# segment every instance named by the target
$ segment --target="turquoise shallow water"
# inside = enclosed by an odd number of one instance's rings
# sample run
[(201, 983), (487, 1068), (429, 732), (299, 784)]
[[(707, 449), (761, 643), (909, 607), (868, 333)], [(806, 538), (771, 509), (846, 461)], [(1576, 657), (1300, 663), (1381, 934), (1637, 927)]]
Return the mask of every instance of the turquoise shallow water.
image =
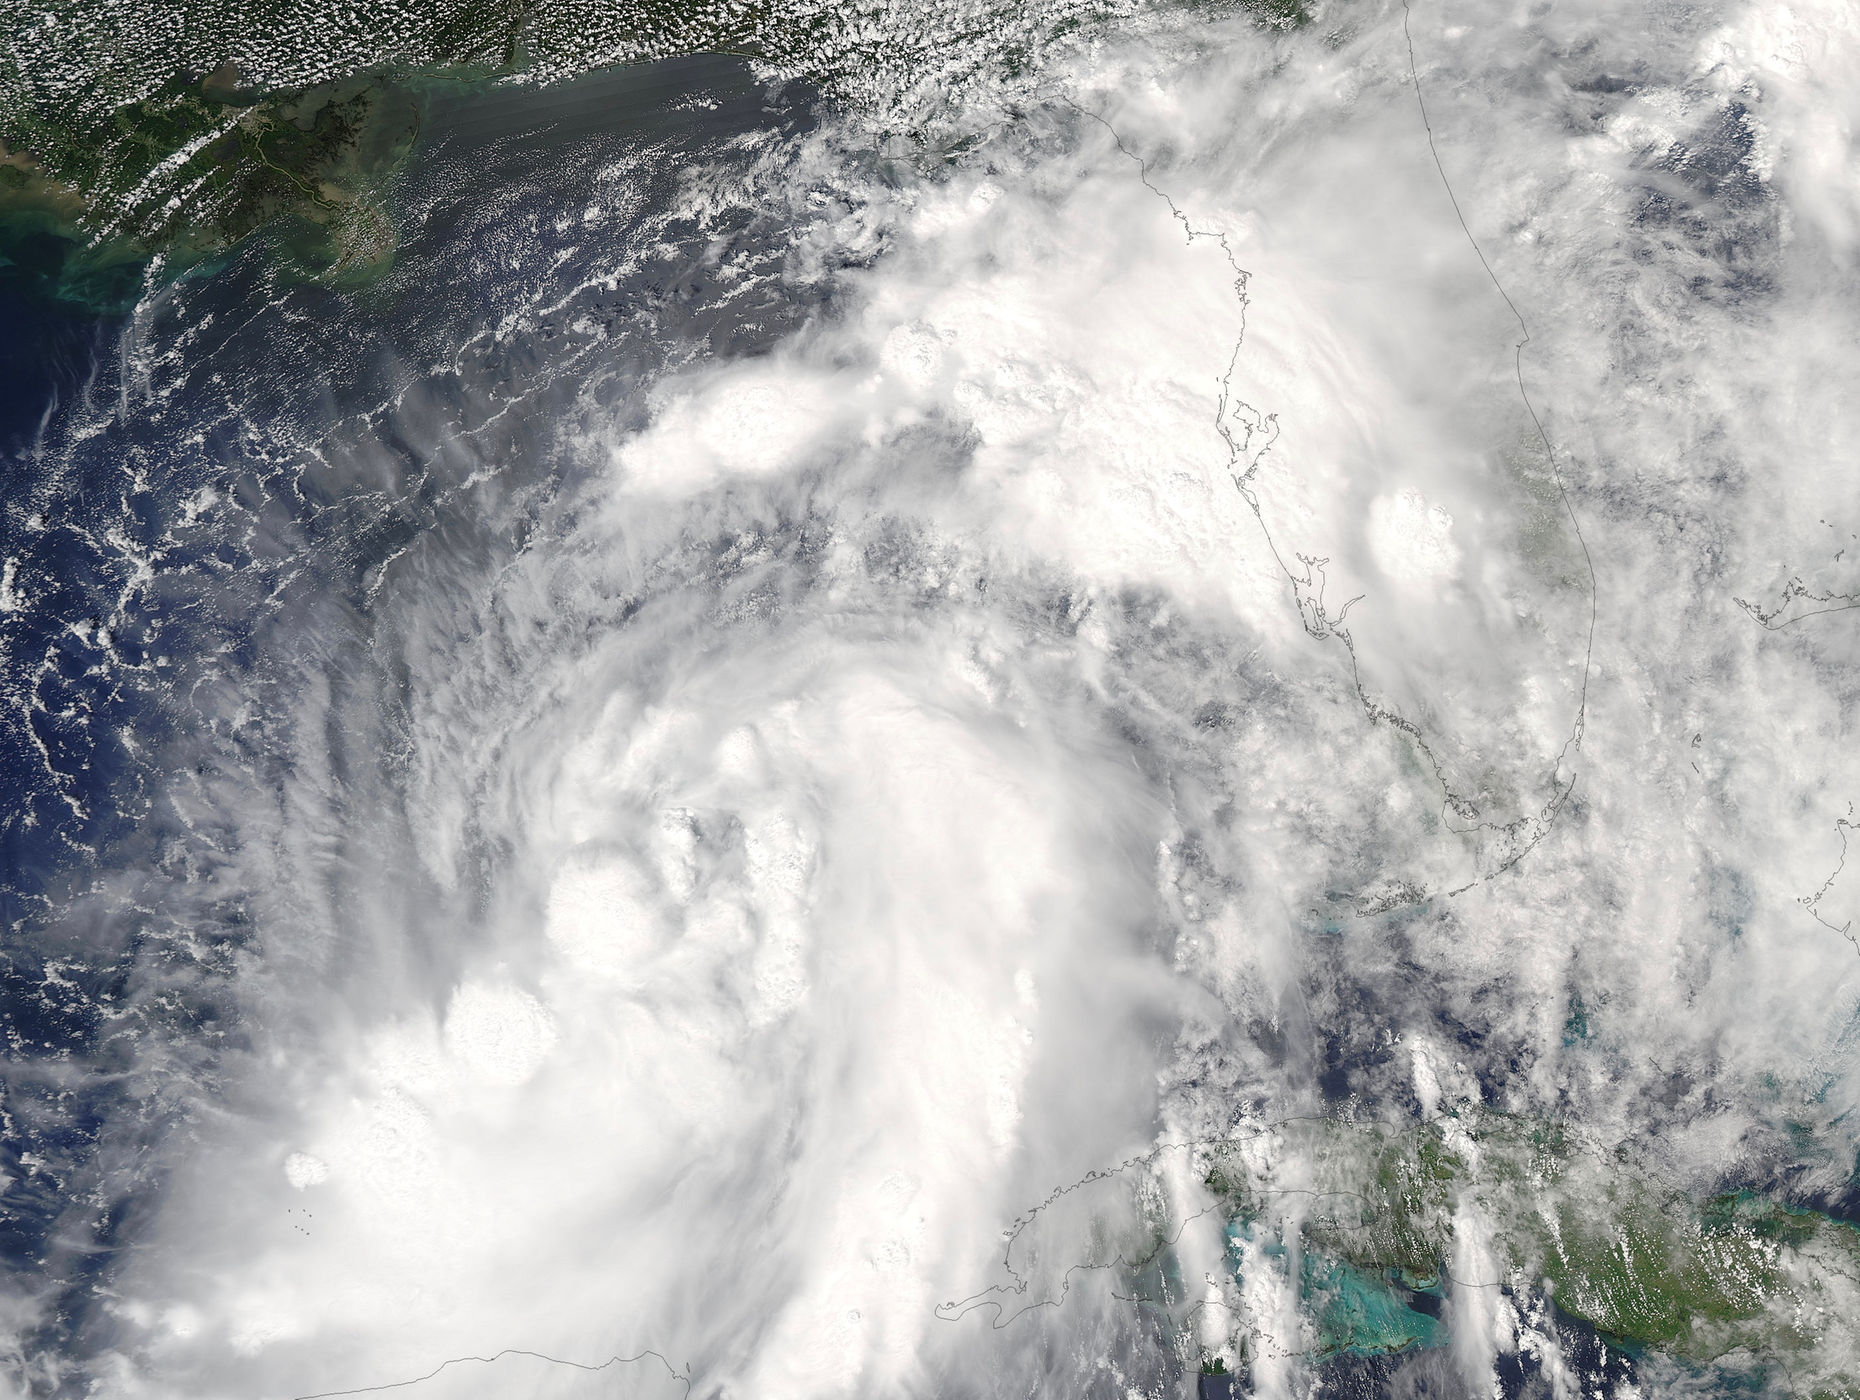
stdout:
[(0, 285), (10, 295), (42, 304), (57, 304), (69, 315), (111, 316), (124, 314), (132, 308), (140, 290), (145, 262), (122, 251), (89, 249), (84, 238), (49, 212), (38, 208), (0, 208)]
[(1345, 1263), (1307, 1252), (1302, 1261), (1302, 1289), (1319, 1329), (1321, 1355), (1382, 1355), (1442, 1345), (1449, 1339), (1446, 1327), (1439, 1320), (1408, 1305), (1407, 1298), (1414, 1296), (1384, 1277), (1357, 1269)]
[[(1318, 1330), (1317, 1354), (1321, 1357), (1364, 1357), (1383, 1356), (1444, 1345), (1451, 1337), (1442, 1320), (1412, 1305), (1423, 1297), (1436, 1298), (1435, 1293), (1419, 1294), (1382, 1273), (1368, 1271), (1308, 1250), (1300, 1258), (1300, 1293)], [(1229, 1262), (1237, 1277), (1242, 1275), (1245, 1244), (1253, 1242), (1250, 1222), (1237, 1219), (1228, 1225)], [(1261, 1241), (1259, 1251), (1275, 1262), (1286, 1258), (1289, 1249), (1277, 1240)]]

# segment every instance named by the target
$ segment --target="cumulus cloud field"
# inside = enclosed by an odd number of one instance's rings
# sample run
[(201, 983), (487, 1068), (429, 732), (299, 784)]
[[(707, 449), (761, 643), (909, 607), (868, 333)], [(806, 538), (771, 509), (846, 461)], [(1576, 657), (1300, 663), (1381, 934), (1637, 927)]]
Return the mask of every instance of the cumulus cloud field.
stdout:
[[(651, 198), (700, 227), (727, 175), (794, 231), (779, 259), (738, 268), (719, 239), (704, 275), (791, 308), (748, 350), (715, 324), (664, 324), (652, 364), (580, 349), (508, 450), (448, 448), (468, 410), (423, 389), (327, 429), (334, 494), (373, 491), (358, 442), (400, 434), (433, 446), (442, 507), (383, 554), (354, 610), (291, 613), (272, 635), (274, 760), (218, 765), (161, 798), (215, 848), (179, 885), (249, 911), (224, 986), (230, 1035), (205, 1067), (146, 1040), (120, 1066), (185, 1111), (95, 1169), (95, 1192), (136, 1181), (135, 1230), (99, 1280), (58, 1291), (21, 1277), (9, 1305), (18, 1393), (146, 1397), (758, 1397), (1187, 1394), (1216, 1359), (1255, 1393), (1702, 1394), (1734, 1373), (1768, 1394), (1854, 1383), (1852, 1220), (1860, 1098), (1860, 889), (1851, 859), (1860, 506), (1853, 495), (1860, 27), (1839, 3), (1527, 7), (1333, 4), (1297, 32), (1198, 17), (1128, 26), (960, 113), (977, 139), (940, 167), (877, 159), (850, 116), (690, 163)], [(1613, 1352), (1607, 1280), (1515, 1252), (1557, 1212), (1638, 1248), (1699, 1203), (1741, 1191), (1811, 1213), (1826, 1234), (1785, 1246), (1751, 1226), (1763, 1300), (1682, 1304), (1730, 1331)], [(1367, 1185), (1414, 1170), (1438, 1266), (1403, 1265), (1413, 1336), (1330, 1344), (1324, 1270), (1377, 1227)], [(543, 274), (487, 345), (548, 365)], [(172, 315), (134, 352), (159, 358), (192, 334)], [(232, 735), (237, 694), (188, 694)]]

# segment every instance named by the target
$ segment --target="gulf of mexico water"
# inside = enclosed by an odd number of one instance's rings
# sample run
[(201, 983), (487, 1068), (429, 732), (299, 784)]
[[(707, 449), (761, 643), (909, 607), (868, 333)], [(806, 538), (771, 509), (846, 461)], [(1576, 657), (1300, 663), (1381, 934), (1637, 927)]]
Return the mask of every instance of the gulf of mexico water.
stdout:
[(1, 1217), (8, 1274), (37, 1317), (30, 1344), (39, 1387), (78, 1385), (85, 1355), (109, 1344), (108, 1279), (163, 1185), (166, 1150), (211, 1101), (222, 1056), (244, 1048), (233, 984), (252, 944), (254, 890), (235, 868), (252, 855), (251, 803), (284, 803), (304, 761), (296, 702), (305, 688), (327, 688), (328, 764), (369, 766), (394, 710), (394, 657), (375, 635), (369, 607), (397, 560), (426, 541), (485, 562), (520, 546), (582, 464), (562, 445), (567, 418), (625, 411), (645, 383), (681, 356), (752, 353), (806, 314), (806, 302), (773, 285), (794, 230), (756, 191), (756, 161), (812, 127), (813, 94), (759, 80), (740, 60), (694, 58), (587, 78), (548, 90), (442, 87), (430, 94), (420, 157), (396, 193), (404, 233), (393, 267), (362, 290), (334, 291), (305, 276), (261, 238), (227, 261), (171, 281), (139, 264), (76, 281), (73, 239), (40, 225), (10, 233), (0, 277), (0, 446), (5, 447), (0, 656), (5, 688), (0, 734), (0, 907), (5, 919), (5, 1001), (12, 1051), (6, 1085), (8, 1195)]
[[(1839, 157), (1781, 74), (1691, 11), (1647, 32), (1568, 7), (1507, 18), (1471, 5), (1294, 34), (1199, 15), (1138, 26), (959, 106), (972, 140), (916, 140), (726, 59), (684, 60), (546, 90), (438, 88), (397, 204), (396, 261), (365, 287), (319, 284), (267, 245), (81, 311), (35, 302), (39, 340), (67, 347), (22, 384), (4, 528), (11, 1003), (8, 1337), (19, 1385), (38, 1394), (308, 1396), (387, 1386), (416, 1395), (1188, 1394), (1215, 1357), (1262, 1395), (1780, 1387), (1779, 1348), (1840, 1375), (1849, 1233), (1763, 1212), (1851, 1191), (1859, 983), (1843, 926), (1846, 632), (1771, 629), (1736, 600), (1777, 595), (1796, 550), (1814, 595), (1843, 596), (1840, 490), (1810, 464), (1845, 432), (1844, 213), (1796, 173)], [(1757, 1333), (1715, 1333), (1673, 1350), (1685, 1314)]]

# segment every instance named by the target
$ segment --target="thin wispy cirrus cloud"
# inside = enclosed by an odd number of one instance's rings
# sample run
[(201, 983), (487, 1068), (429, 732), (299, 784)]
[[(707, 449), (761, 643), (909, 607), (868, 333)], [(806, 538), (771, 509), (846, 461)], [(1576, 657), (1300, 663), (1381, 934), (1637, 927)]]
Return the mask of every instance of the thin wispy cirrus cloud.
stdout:
[[(729, 157), (802, 230), (770, 284), (816, 300), (751, 354), (708, 353), (699, 327), (623, 398), (559, 408), (557, 493), (502, 542), (436, 527), (381, 571), (357, 665), (379, 706), (310, 685), (284, 698), (304, 749), (285, 777), (231, 774), (199, 802), (230, 832), (215, 880), (254, 896), (256, 944), (233, 983), (248, 1033), (162, 1154), (162, 1201), (112, 1283), (94, 1393), (144, 1397), (1008, 1394), (1186, 1385), (1202, 1356), (1244, 1357), (1260, 1394), (1303, 1395), (1316, 1383), (1306, 1284), (1209, 1205), (1205, 1144), (1236, 1143), (1276, 1219), (1322, 1222), (1334, 1124), (1499, 1157), (1459, 1126), (1486, 1112), (1633, 1147), (1636, 1177), (1700, 1197), (1789, 1163), (1796, 1187), (1837, 1193), (1852, 1174), (1860, 975), (1841, 864), (1860, 780), (1850, 743), (1854, 622), (1835, 612), (1775, 630), (1738, 603), (1854, 589), (1853, 492), (1854, 35), (1838, 7), (1415, 6), (1332, 7), (1305, 31), (1158, 18), (1070, 55), (1013, 100), (976, 96), (977, 145), (941, 171), (874, 165), (848, 117)], [(1500, 1210), (1456, 1202), (1437, 1375), (1481, 1395), (1522, 1348), (1553, 1378), (1559, 1325), (1508, 1292)], [(1113, 1240), (1157, 1218), (1176, 1253), (1184, 1343), (1118, 1289)], [(725, 176), (695, 168), (669, 199), (702, 206)]]

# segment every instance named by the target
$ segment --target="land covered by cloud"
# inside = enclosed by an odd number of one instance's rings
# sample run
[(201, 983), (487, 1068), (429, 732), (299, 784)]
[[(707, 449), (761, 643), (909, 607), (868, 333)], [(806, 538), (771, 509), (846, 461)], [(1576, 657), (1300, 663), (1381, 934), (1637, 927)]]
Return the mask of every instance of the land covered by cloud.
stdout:
[[(1860, 995), (1844, 822), (1860, 789), (1851, 722), (1853, 627), (1837, 612), (1773, 630), (1737, 603), (1848, 589), (1860, 520), (1842, 486), (1854, 399), (1852, 36), (1833, 7), (1523, 11), (1336, 6), (1299, 34), (1169, 21), (1044, 76), (1039, 102), (976, 111), (977, 145), (933, 176), (873, 165), (834, 125), (752, 148), (747, 179), (791, 214), (795, 239), (754, 277), (811, 307), (747, 355), (708, 353), (697, 326), (619, 401), (583, 400), (551, 426), (550, 491), (460, 496), (523, 527), (434, 525), (370, 579), (356, 700), (328, 681), (320, 633), (298, 637), (294, 760), (186, 799), (226, 832), (215, 878), (249, 895), (254, 931), (236, 980), (241, 1033), (187, 1132), (164, 1143), (165, 1191), (98, 1313), (102, 1394), (287, 1397), (408, 1381), (407, 1395), (662, 1393), (782, 1397), (1143, 1388), (1243, 1350), (1262, 1394), (1304, 1394), (1319, 1363), (1309, 1277), (1225, 1223), (1243, 1211), (1379, 1269), (1399, 1256), (1317, 1201), (1420, 1162), (1455, 1183), (1415, 1216), (1451, 1337), (1411, 1362), (1481, 1395), (1524, 1352), (1547, 1387), (1567, 1382), (1542, 1271), (1589, 1279), (1527, 1226), (1541, 1202), (1608, 1198), (1624, 1221), (1740, 1188), (1824, 1206), (1852, 1186)], [(1110, 1242), (1151, 1229), (1178, 1251), (1172, 1323), (1119, 1295)], [(1762, 1255), (1776, 1290), (1845, 1298), (1840, 1250), (1823, 1236)], [(1787, 1363), (1840, 1375), (1852, 1337), (1814, 1331)], [(1519, 1144), (1550, 1123), (1569, 1135), (1551, 1174)], [(520, 483), (534, 462), (472, 463), (487, 479)]]

